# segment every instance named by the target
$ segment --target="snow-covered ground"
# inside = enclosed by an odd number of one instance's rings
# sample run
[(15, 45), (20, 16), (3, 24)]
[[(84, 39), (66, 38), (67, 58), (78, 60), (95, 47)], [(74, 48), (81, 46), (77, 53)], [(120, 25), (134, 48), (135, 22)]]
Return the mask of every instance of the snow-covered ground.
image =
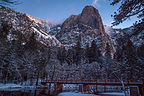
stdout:
[[(34, 88), (34, 85), (30, 86), (29, 86), (22, 84), (23, 85), (19, 84), (14, 84), (11, 83), (7, 84), (0, 84), (0, 91), (20, 91), (25, 90), (25, 92), (27, 88), (27, 90), (32, 89)], [(124, 96), (124, 93), (113, 92), (105, 93), (101, 93), (98, 95), (90, 94), (86, 94), (78, 92), (61, 92), (63, 93), (59, 93), (58, 96)], [(64, 86), (67, 87), (69, 86)], [(70, 86), (73, 87), (75, 86)]]
[(101, 95), (88, 94), (79, 93), (71, 92), (64, 92), (57, 95), (60, 96), (99, 96)]
[[(124, 96), (124, 93), (120, 93), (112, 92), (110, 93), (102, 93), (99, 95), (106, 96)], [(128, 95), (127, 94), (127, 96), (128, 96)]]
[[(36, 84), (35, 86), (36, 82), (36, 80), (33, 80), (33, 84), (31, 86), (30, 81), (31, 80), (27, 80), (27, 81), (20, 83), (16, 84), (12, 83), (8, 83), (6, 84), (0, 83), (0, 91), (19, 91), (25, 89), (32, 89), (36, 88)], [(39, 85), (41, 81), (42, 80), (39, 80)]]
[(124, 96), (124, 93), (119, 93), (115, 92), (109, 93), (101, 93), (100, 95), (88, 94), (81, 93), (69, 92), (64, 92), (57, 95), (60, 96)]
[(8, 83), (10, 84), (0, 84), (0, 91), (18, 91), (22, 89), (23, 87), (19, 84), (14, 84)]

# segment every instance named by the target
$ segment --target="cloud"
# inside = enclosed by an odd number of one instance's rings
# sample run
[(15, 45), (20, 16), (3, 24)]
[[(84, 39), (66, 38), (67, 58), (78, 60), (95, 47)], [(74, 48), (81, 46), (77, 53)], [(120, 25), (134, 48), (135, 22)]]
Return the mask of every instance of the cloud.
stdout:
[(100, 6), (99, 1), (107, 2), (105, 1), (107, 0), (93, 0), (92, 5), (95, 6)]
[(92, 4), (93, 6), (98, 5), (98, 1), (100, 0), (93, 0)]

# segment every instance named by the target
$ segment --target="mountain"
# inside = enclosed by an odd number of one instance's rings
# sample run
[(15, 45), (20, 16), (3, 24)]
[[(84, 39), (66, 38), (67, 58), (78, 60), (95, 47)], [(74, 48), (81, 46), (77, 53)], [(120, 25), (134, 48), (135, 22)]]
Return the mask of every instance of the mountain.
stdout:
[[(118, 45), (119, 46), (126, 45), (127, 41), (130, 39), (134, 46), (137, 47), (142, 46), (140, 45), (144, 44), (144, 30), (143, 29), (140, 31), (135, 31), (136, 28), (133, 26), (127, 28), (121, 29), (112, 28), (111, 26), (106, 26), (105, 24), (105, 29), (106, 33), (108, 33), (111, 38), (114, 42), (114, 45), (116, 49)], [(124, 44), (121, 44), (120, 45), (120, 41), (122, 43), (122, 41), (121, 41), (122, 39)], [(141, 26), (143, 26), (142, 24)]]
[(41, 24), (46, 30), (48, 32), (50, 31), (50, 27), (51, 28), (55, 25), (51, 22), (49, 22), (45, 20), (37, 18), (33, 16), (31, 16), (28, 14), (26, 14), (27, 18), (28, 16), (29, 18), (37, 23)]
[[(143, 61), (144, 63), (144, 31), (142, 27), (144, 23), (140, 24), (141, 27), (134, 27), (134, 26), (124, 29), (115, 29), (109, 26), (104, 26), (100, 15), (97, 9), (92, 6), (86, 6), (79, 15), (73, 15), (66, 19), (62, 24), (54, 25), (53, 23), (25, 14), (17, 12), (9, 8), (4, 7), (0, 8), (0, 68), (1, 72), (0, 79), (3, 83), (12, 82), (14, 79), (17, 83), (27, 81), (30, 81), (37, 80), (37, 83), (40, 79), (43, 80), (59, 80), (65, 79), (70, 80), (84, 80), (107, 79), (115, 79), (115, 76), (111, 73), (116, 73), (117, 77), (124, 79), (144, 79)], [(140, 31), (136, 30), (140, 28)]]
[(51, 29), (49, 28), (52, 27), (52, 24), (44, 20), (38, 19), (26, 14), (20, 13), (13, 10), (9, 8), (4, 7), (0, 8), (0, 22), (1, 26), (0, 27), (5, 27), (1, 25), (6, 25), (10, 27), (9, 32), (7, 35), (7, 37), (12, 38), (14, 37), (14, 34), (12, 34), (13, 31), (17, 31), (23, 34), (27, 39), (27, 40), (30, 39), (31, 35), (34, 33), (36, 38), (35, 39), (43, 44), (47, 46), (61, 46), (61, 44), (55, 37), (50, 35), (49, 33), (48, 35), (47, 29)]
[(100, 15), (97, 9), (92, 6), (86, 6), (83, 10), (81, 14), (77, 15), (73, 15), (69, 17), (69, 18), (65, 20), (61, 27), (61, 31), (60, 32), (56, 34), (56, 38), (63, 44), (68, 46), (72, 46), (76, 45), (77, 41), (80, 41), (82, 47), (84, 47), (88, 44), (90, 47), (92, 42), (94, 40), (95, 40), (98, 47), (100, 48), (101, 52), (101, 53), (104, 57), (107, 51), (106, 47), (109, 46), (111, 56), (113, 57), (114, 53), (115, 53), (115, 49), (113, 45), (113, 42), (110, 37), (105, 31), (103, 23)]

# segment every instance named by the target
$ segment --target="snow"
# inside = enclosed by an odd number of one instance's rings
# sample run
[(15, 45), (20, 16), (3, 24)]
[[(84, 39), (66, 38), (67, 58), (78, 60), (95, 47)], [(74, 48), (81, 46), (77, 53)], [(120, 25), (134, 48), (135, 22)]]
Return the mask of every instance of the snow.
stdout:
[(47, 40), (48, 43), (48, 40), (50, 45), (51, 43), (51, 46), (56, 46), (58, 43), (58, 46), (61, 46), (61, 43), (57, 40), (55, 36), (52, 36), (46, 33), (41, 30), (41, 31), (38, 30), (34, 27), (31, 28), (34, 30), (37, 34), (38, 32), (38, 40), (43, 44), (44, 44), (46, 43), (42, 41), (44, 40), (41, 39), (43, 39)]
[(56, 28), (59, 30), (62, 28), (60, 27)]
[(71, 92), (64, 92), (57, 95), (60, 96), (98, 96), (100, 95), (88, 94), (79, 93)]
[(16, 40), (16, 36), (10, 33), (10, 34), (7, 35), (8, 42), (9, 41)]
[(5, 91), (16, 91), (21, 90), (22, 86), (19, 84), (14, 84), (10, 83), (8, 84), (0, 84), (0, 90)]
[(114, 96), (124, 96), (124, 93), (120, 93), (113, 92), (109, 93), (103, 93), (99, 94), (102, 95), (109, 96), (107, 95)]
[(26, 45), (26, 42), (24, 42), (20, 45)]
[(113, 28), (110, 26), (105, 25), (104, 28), (106, 33), (109, 35), (113, 32)]
[(51, 36), (42, 34), (40, 31), (38, 31), (35, 27), (31, 27), (35, 30), (33, 31), (36, 31), (39, 35), (40, 38), (41, 36), (45, 38), (50, 38), (51, 40)]

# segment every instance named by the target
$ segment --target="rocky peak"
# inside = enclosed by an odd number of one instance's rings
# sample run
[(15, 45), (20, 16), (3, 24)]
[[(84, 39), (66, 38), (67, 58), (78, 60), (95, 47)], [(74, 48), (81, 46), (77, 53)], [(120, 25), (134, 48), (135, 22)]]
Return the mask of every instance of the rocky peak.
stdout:
[(98, 10), (92, 6), (87, 6), (83, 9), (82, 14), (82, 15), (86, 15), (84, 14), (89, 15), (95, 14), (94, 15), (99, 12), (98, 11)]
[(101, 19), (100, 15), (97, 9), (92, 6), (86, 6), (83, 10), (81, 14), (79, 16), (79, 23), (87, 25), (92, 27), (96, 29), (98, 29), (99, 25), (98, 27), (98, 23), (102, 20)]
[[(83, 10), (81, 14), (77, 15), (72, 15), (67, 19), (66, 20), (63, 24), (62, 27), (62, 31), (63, 31), (67, 28), (72, 27), (70, 26), (74, 26), (78, 24), (79, 25), (86, 25), (91, 27), (95, 29), (99, 29), (101, 27), (101, 23), (103, 26), (102, 22), (101, 17), (97, 9), (92, 6), (86, 6)], [(104, 32), (104, 27), (103, 30)]]
[(78, 39), (79, 40), (81, 41), (82, 48), (83, 47), (87, 44), (91, 44), (92, 41), (95, 40), (97, 44), (97, 45), (101, 50), (101, 54), (105, 55), (107, 48), (106, 46), (108, 45), (110, 46), (110, 50), (112, 55), (115, 53), (115, 49), (114, 48), (113, 43), (110, 37), (105, 31), (103, 23), (100, 15), (97, 9), (92, 6), (86, 6), (83, 10), (81, 14), (77, 15), (72, 15), (67, 19), (66, 19), (62, 25), (62, 29), (56, 36), (59, 41), (61, 41), (61, 43), (69, 45), (75, 45)]
[(62, 25), (62, 31), (63, 31), (67, 28), (71, 26), (74, 26), (77, 22), (77, 15), (71, 15), (68, 19), (67, 18), (65, 22), (64, 20), (64, 23)]

